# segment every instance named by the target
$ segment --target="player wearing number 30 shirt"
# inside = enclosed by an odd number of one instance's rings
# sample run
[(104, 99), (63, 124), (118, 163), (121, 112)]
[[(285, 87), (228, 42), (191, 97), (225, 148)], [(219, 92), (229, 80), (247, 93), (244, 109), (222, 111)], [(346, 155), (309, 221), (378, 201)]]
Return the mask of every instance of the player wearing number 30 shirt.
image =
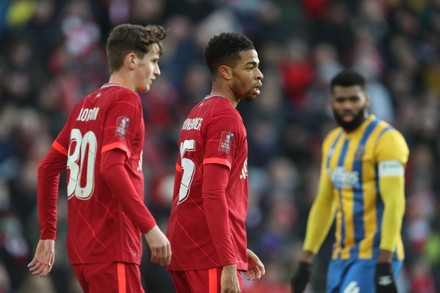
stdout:
[[(140, 234), (141, 230), (145, 232), (155, 226), (155, 221), (143, 203), (143, 174), (141, 168), (141, 155), (144, 139), (144, 125), (140, 100), (137, 94), (117, 84), (108, 83), (89, 95), (78, 104), (71, 113), (67, 123), (53, 144), (53, 148), (63, 155), (67, 157), (67, 178), (68, 214), (69, 232), (67, 236), (67, 251), (71, 264), (108, 262), (109, 260), (139, 263), (142, 251)], [(124, 151), (129, 158), (126, 163), (127, 170), (132, 183), (136, 191), (136, 197), (130, 198), (131, 194), (119, 197), (110, 189), (100, 174), (102, 170), (95, 170), (103, 161), (103, 155), (113, 149), (119, 149)], [(53, 239), (55, 235), (55, 225), (54, 218), (43, 219), (50, 214), (46, 212), (41, 214), (42, 237)], [(53, 200), (49, 198), (42, 202), (41, 211), (49, 211)], [(50, 192), (41, 194), (49, 196)]]
[(151, 251), (151, 261), (164, 265), (170, 262), (171, 248), (168, 240), (158, 227), (154, 219), (144, 203), (144, 180), (142, 170), (142, 153), (144, 142), (144, 124), (140, 96), (136, 93), (149, 91), (152, 82), (160, 73), (158, 61), (163, 52), (162, 40), (166, 37), (166, 30), (159, 26), (145, 26), (126, 24), (121, 24), (111, 31), (107, 44), (107, 52), (111, 74), (109, 82), (87, 96), (77, 104), (71, 112), (65, 125), (39, 167), (38, 176), (38, 206), (40, 225), (40, 237), (33, 260), (28, 266), (33, 275), (43, 276), (50, 272), (55, 258), (54, 240), (56, 239), (56, 218), (59, 178), (61, 172), (66, 169), (68, 209), (67, 253), (74, 272), (82, 288), (85, 293), (117, 292), (130, 293), (142, 293), (139, 264), (142, 256), (142, 233)]

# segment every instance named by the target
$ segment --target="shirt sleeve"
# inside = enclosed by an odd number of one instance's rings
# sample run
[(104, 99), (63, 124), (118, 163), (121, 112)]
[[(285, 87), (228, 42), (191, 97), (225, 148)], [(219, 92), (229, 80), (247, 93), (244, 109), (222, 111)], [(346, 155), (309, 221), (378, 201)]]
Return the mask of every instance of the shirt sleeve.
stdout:
[(235, 155), (240, 144), (240, 142), (243, 137), (238, 126), (242, 124), (242, 121), (238, 121), (237, 117), (231, 116), (220, 116), (211, 121), (208, 127), (209, 130), (206, 135), (206, 139), (205, 154), (203, 164), (207, 164), (214, 163), (224, 165), (230, 169)]
[(215, 246), (221, 266), (237, 263), (237, 261), (232, 240), (231, 229), (229, 221), (229, 210), (227, 202), (226, 191), (229, 182), (230, 170), (241, 141), (245, 137), (238, 126), (243, 124), (233, 115), (224, 115), (220, 114), (211, 121), (207, 128), (205, 143), (205, 155), (203, 161), (202, 197), (204, 210), (207, 211), (205, 215), (211, 237)]
[(37, 202), (39, 215), (40, 233), (40, 239), (44, 240), (49, 239), (56, 240), (56, 234), (57, 208), (59, 181), (60, 173), (66, 169), (69, 142), (70, 138), (70, 124), (71, 118), (70, 115), (65, 125), (53, 143), (51, 148), (43, 159), (38, 168), (37, 191)]
[[(38, 207), (40, 227), (40, 240), (50, 239), (55, 240), (56, 238), (57, 202), (58, 198), (59, 176), (62, 171), (66, 168), (66, 162), (67, 158), (65, 153), (60, 152), (54, 145), (42, 161), (38, 169)], [(55, 142), (53, 143), (60, 148), (63, 148), (59, 143)]]
[(135, 93), (130, 93), (126, 92), (123, 96), (116, 98), (107, 111), (107, 115), (104, 123), (102, 148), (100, 153), (103, 153), (109, 150), (117, 148), (123, 151), (130, 157), (135, 134), (137, 129), (140, 125), (142, 114), (139, 98)]
[(229, 221), (229, 212), (225, 193), (228, 183), (230, 170), (226, 166), (219, 164), (208, 164), (204, 166), (203, 175), (202, 196), (203, 206), (208, 227), (212, 241), (215, 246), (219, 260), (219, 265), (223, 266), (236, 263), (237, 258), (234, 251), (230, 226)]
[[(310, 211), (307, 224), (306, 235), (303, 247), (303, 250), (313, 252), (315, 255), (319, 250), (328, 233), (333, 222), (336, 211), (336, 207), (333, 196), (333, 186), (326, 169), (326, 160), (322, 159), (321, 165), (320, 178), (318, 187), (317, 196)], [(323, 158), (326, 158), (327, 142), (323, 142)]]
[(405, 209), (405, 196), (404, 187), (405, 183), (404, 176), (404, 171), (409, 155), (409, 150), (404, 138), (400, 133), (393, 129), (385, 133), (380, 139), (377, 144), (376, 151), (379, 174), (379, 183), (380, 193), (384, 206), (384, 210), (381, 229), (381, 235), (380, 248), (386, 250), (393, 252), (400, 233)]
[(116, 149), (105, 152), (102, 156), (100, 170), (101, 175), (105, 182), (109, 187), (121, 205), (126, 215), (138, 226), (142, 233), (146, 233), (147, 232), (156, 225), (155, 220), (137, 193), (135, 187), (130, 179), (125, 166), (126, 155), (123, 151)]

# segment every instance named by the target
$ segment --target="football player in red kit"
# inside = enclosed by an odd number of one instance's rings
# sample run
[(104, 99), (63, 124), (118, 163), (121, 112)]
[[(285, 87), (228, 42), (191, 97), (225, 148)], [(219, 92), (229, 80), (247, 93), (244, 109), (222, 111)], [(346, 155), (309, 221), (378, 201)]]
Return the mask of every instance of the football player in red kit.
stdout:
[(248, 249), (245, 226), (248, 201), (248, 182), (247, 161), (248, 151), (246, 130), (241, 117), (236, 107), (241, 100), (252, 100), (259, 95), (262, 84), (263, 75), (259, 68), (258, 55), (251, 41), (240, 33), (223, 33), (212, 38), (205, 51), (205, 61), (212, 75), (212, 92), (194, 107), (183, 124), (179, 140), (179, 152), (177, 162), (172, 208), (167, 232), (173, 251), (173, 259), (167, 268), (171, 273), (177, 293), (220, 292), (240, 292), (242, 288), (240, 271), (244, 273), (248, 279), (259, 279), (265, 272), (264, 265), (254, 253)]
[(144, 180), (142, 170), (142, 153), (144, 142), (144, 124), (140, 96), (136, 93), (149, 91), (152, 82), (160, 73), (158, 61), (163, 51), (162, 41), (166, 36), (166, 31), (160, 26), (151, 25), (147, 26), (124, 24), (116, 27), (112, 30), (107, 41), (107, 57), (111, 74), (109, 82), (87, 96), (77, 104), (70, 114), (66, 123), (39, 167), (38, 174), (38, 206), (40, 225), (40, 239), (33, 259), (28, 266), (33, 275), (43, 276), (49, 273), (55, 260), (56, 219), (59, 176), (63, 170), (67, 170), (68, 222), (67, 245), (68, 256), (74, 272), (84, 292), (144, 292), (141, 285), (139, 267), (142, 255), (142, 233), (150, 249), (152, 262), (166, 265), (170, 262), (171, 250), (169, 241), (156, 224), (155, 220), (144, 203)]

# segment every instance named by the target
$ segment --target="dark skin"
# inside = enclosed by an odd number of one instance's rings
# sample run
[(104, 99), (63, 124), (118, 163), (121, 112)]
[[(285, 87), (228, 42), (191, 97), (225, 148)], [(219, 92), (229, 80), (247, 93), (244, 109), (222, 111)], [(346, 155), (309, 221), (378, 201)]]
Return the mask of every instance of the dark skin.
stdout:
[[(345, 123), (353, 122), (356, 115), (363, 113), (364, 120), (368, 115), (367, 109), (369, 104), (369, 97), (361, 87), (357, 85), (345, 87), (341, 86), (335, 86), (332, 90), (330, 101), (331, 106), (335, 115), (338, 115), (341, 120)], [(391, 263), (393, 254), (391, 251), (381, 249), (378, 258), (378, 263)], [(311, 264), (314, 260), (315, 254), (310, 251), (303, 251), (303, 252), (300, 260)]]
[(259, 61), (257, 52), (253, 49), (248, 51), (244, 51), (240, 53), (241, 57), (234, 66), (223, 65), (219, 66), (216, 74), (213, 78), (213, 81), (211, 94), (219, 94), (227, 98), (235, 108), (238, 105), (239, 101), (244, 99), (251, 100), (255, 99), (260, 93), (260, 89), (262, 85), (261, 81), (264, 77), (259, 68)]
[[(213, 78), (211, 95), (216, 94), (226, 97), (235, 108), (241, 100), (254, 100), (260, 93), (260, 89), (262, 85), (261, 81), (264, 77), (259, 68), (259, 61), (257, 52), (254, 50), (240, 52), (240, 58), (233, 66), (223, 65), (219, 66), (216, 73)], [(236, 265), (232, 264), (223, 267), (221, 278), (221, 293), (236, 293), (240, 292), (239, 283), (238, 284)], [(247, 249), (248, 271), (244, 272), (245, 276), (248, 280), (256, 280), (261, 278), (265, 273), (265, 269), (264, 265), (258, 257), (251, 250)]]

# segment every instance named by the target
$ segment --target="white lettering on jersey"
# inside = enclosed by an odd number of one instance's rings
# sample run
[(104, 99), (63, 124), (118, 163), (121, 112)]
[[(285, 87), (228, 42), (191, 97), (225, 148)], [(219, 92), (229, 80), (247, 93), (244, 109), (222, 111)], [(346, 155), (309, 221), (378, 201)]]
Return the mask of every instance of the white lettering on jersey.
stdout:
[(240, 177), (240, 179), (246, 179), (247, 175), (248, 177), (248, 172), (247, 159), (246, 159), (243, 165)]
[(360, 289), (356, 281), (351, 281), (353, 282), (350, 282), (344, 290), (343, 293), (359, 293), (360, 291)]
[(353, 187), (357, 185), (359, 182), (359, 176), (358, 172), (354, 171), (350, 172), (344, 169), (346, 168), (343, 167), (338, 167), (331, 171), (330, 169), (328, 170), (329, 176), (334, 186), (337, 188)]
[(99, 112), (100, 107), (95, 107), (90, 109), (88, 108), (81, 108), (80, 112), (77, 117), (76, 120), (77, 121), (81, 121), (85, 122), (98, 119), (97, 118), (97, 116)]
[(193, 118), (191, 119), (186, 119), (183, 124), (182, 129), (183, 130), (192, 130), (192, 129), (196, 130), (200, 130), (203, 120), (203, 118)]
[(383, 161), (379, 163), (378, 171), (379, 177), (396, 177), (394, 176), (400, 177), (404, 175), (404, 168), (400, 161), (393, 160), (389, 160), (387, 161)]

